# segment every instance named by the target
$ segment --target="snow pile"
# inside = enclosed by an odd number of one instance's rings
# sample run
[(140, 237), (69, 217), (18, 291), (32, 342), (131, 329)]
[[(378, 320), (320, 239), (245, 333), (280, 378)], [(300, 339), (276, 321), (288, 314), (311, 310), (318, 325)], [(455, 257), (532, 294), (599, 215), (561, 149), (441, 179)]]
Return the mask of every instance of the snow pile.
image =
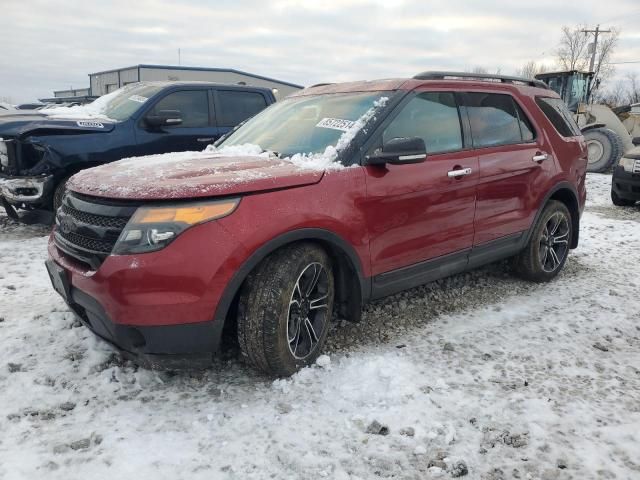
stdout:
[(640, 209), (613, 207), (609, 197), (611, 175), (588, 175), (589, 200), (582, 221), (580, 247), (570, 254), (565, 271), (550, 284), (531, 284), (512, 277), (499, 264), (377, 301), (365, 308), (362, 323), (332, 329), (325, 354), (315, 364), (288, 379), (271, 381), (234, 359), (219, 361), (209, 371), (173, 374), (144, 370), (119, 358), (110, 347), (79, 324), (51, 286), (42, 261), (46, 258), (47, 230), (15, 224), (0, 214), (0, 406), (0, 479), (41, 478), (65, 480), (72, 478), (204, 479), (324, 478), (341, 480), (454, 478), (467, 471), (465, 479), (638, 479), (640, 432), (640, 304), (637, 267), (640, 263)]
[(91, 119), (111, 121), (116, 121), (105, 115), (106, 106), (117, 96), (128, 89), (133, 88), (130, 86), (125, 86), (115, 91), (100, 97), (88, 104), (69, 107), (53, 107), (40, 110), (39, 112), (51, 117), (58, 119)]

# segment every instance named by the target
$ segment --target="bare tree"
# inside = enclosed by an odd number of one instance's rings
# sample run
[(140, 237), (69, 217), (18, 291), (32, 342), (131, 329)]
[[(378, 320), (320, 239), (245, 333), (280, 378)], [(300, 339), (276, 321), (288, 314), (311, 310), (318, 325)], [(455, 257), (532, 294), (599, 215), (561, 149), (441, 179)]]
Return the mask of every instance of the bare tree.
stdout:
[[(574, 27), (563, 26), (560, 40), (557, 51), (558, 64), (565, 70), (587, 70), (589, 66), (592, 51), (589, 46), (593, 41), (593, 37), (590, 33), (586, 33), (582, 30), (588, 30), (586, 26), (582, 25), (578, 25)], [(595, 89), (611, 77), (614, 71), (614, 67), (609, 62), (617, 44), (620, 31), (612, 27), (611, 32), (603, 32), (598, 38), (598, 43), (596, 47), (593, 84)]]
[(627, 95), (627, 88), (624, 81), (618, 80), (613, 86), (602, 92), (597, 94), (594, 98), (594, 102), (605, 104), (613, 108), (625, 104)]
[(640, 81), (638, 80), (638, 76), (636, 72), (627, 74), (627, 99), (629, 104), (640, 103)]
[(541, 63), (539, 64), (534, 61), (530, 61), (526, 63), (521, 67), (517, 70), (516, 74), (521, 77), (534, 79), (536, 74), (543, 73), (547, 70), (547, 66)]
[(612, 27), (610, 34), (609, 32), (605, 37), (600, 37), (597, 45), (594, 69), (594, 75), (593, 82), (596, 86), (605, 82), (612, 76), (615, 70), (614, 66), (610, 62), (614, 50), (617, 44), (620, 31)]
[(636, 73), (631, 73), (626, 76), (624, 80), (619, 80), (611, 87), (597, 96), (595, 100), (613, 107), (628, 105), (640, 102), (640, 81)]
[(587, 54), (589, 39), (581, 30), (587, 27), (579, 25), (574, 27), (563, 26), (560, 40), (557, 52), (558, 61), (564, 70), (583, 70), (587, 68), (588, 64), (588, 58)]

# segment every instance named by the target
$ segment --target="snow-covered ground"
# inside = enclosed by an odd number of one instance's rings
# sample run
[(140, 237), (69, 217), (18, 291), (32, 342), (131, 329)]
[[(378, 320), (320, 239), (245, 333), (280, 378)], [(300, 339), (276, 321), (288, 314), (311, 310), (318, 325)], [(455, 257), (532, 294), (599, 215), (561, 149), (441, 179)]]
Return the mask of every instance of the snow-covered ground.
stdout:
[[(51, 288), (44, 267), (46, 239), (44, 228), (17, 226), (0, 215), (0, 478), (5, 479), (254, 479), (356, 479), (389, 478), (404, 479), (447, 478), (467, 472), (465, 478), (496, 479), (639, 479), (640, 475), (640, 209), (614, 208), (609, 199), (610, 175), (592, 175), (588, 177), (589, 203), (583, 218), (580, 247), (571, 254), (566, 269), (555, 282), (536, 286), (510, 277), (506, 264), (499, 264), (406, 292), (367, 306), (362, 324), (335, 326), (325, 358), (288, 380), (269, 381), (234, 359), (221, 360), (210, 370), (198, 373), (151, 372), (124, 361), (77, 322)], [(386, 435), (371, 433), (374, 420), (389, 429)]]

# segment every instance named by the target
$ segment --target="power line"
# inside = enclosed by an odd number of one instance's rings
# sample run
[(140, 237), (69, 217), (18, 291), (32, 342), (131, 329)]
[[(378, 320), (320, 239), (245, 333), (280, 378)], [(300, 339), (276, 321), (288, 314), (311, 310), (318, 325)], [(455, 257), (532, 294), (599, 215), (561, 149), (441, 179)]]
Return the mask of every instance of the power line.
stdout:
[(636, 64), (640, 63), (640, 60), (636, 60), (634, 61), (616, 62), (607, 62), (607, 63), (612, 65), (623, 64)]

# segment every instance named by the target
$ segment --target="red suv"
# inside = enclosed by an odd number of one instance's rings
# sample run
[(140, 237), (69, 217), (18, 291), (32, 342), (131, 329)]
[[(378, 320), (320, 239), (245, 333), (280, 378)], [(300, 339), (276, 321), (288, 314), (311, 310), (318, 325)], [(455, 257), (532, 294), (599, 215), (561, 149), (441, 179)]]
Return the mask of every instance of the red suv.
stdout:
[(207, 150), (128, 159), (84, 171), (71, 178), (50, 239), (47, 267), (54, 286), (87, 327), (125, 352), (154, 362), (210, 360), (219, 346), (223, 330), (236, 333), (243, 356), (256, 367), (274, 376), (289, 375), (314, 361), (322, 350), (333, 314), (358, 321), (363, 302), (512, 256), (515, 271), (537, 283), (555, 278), (578, 241), (579, 223), (585, 200), (586, 147), (582, 135), (558, 95), (539, 81), (510, 77), (427, 72), (413, 78), (321, 85), (308, 88), (264, 110)]

